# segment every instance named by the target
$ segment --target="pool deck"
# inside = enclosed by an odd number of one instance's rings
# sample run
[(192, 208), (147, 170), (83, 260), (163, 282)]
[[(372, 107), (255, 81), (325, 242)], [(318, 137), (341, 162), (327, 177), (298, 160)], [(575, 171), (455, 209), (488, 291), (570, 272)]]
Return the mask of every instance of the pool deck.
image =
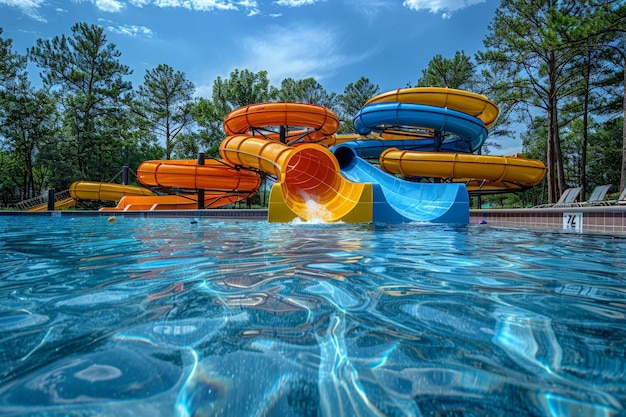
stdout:
[[(470, 223), (504, 227), (584, 233), (602, 234), (618, 236), (626, 236), (626, 205), (604, 205), (602, 206), (574, 206), (554, 208), (498, 209), (476, 209), (470, 211)], [(267, 220), (268, 214), (267, 209), (212, 209), (208, 210), (173, 210), (112, 212), (71, 210), (31, 212), (21, 211), (0, 211), (0, 216), (81, 217), (88, 216), (142, 218), (192, 218), (196, 217), (220, 219), (241, 220)]]

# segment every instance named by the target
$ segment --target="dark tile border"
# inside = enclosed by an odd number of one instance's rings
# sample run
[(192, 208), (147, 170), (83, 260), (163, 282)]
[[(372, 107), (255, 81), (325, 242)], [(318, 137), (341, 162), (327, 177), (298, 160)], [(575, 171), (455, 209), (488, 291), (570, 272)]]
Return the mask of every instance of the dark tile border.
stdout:
[(221, 209), (212, 209), (210, 210), (166, 210), (144, 211), (109, 212), (97, 211), (86, 211), (72, 210), (50, 211), (33, 212), (19, 211), (0, 211), (0, 216), (29, 216), (52, 217), (101, 217), (140, 218), (180, 218), (201, 217), (221, 219), (237, 219), (260, 220), (267, 220), (268, 216), (268, 209), (239, 209), (235, 210)]
[[(470, 211), (470, 224), (484, 223), (490, 225), (498, 226), (550, 230), (563, 230), (575, 233), (592, 233), (614, 235), (626, 235), (626, 206), (598, 206), (594, 207), (574, 207), (529, 209), (483, 209)], [(222, 219), (253, 220), (268, 220), (268, 209), (239, 209), (235, 210), (223, 209), (212, 209), (210, 210), (171, 210), (112, 212), (63, 210), (59, 211), (26, 212), (22, 211), (0, 211), (0, 216), (74, 217), (98, 216), (103, 217), (140, 218), (185, 218), (196, 217)]]
[(530, 228), (535, 229), (560, 230), (578, 233), (593, 233), (613, 235), (626, 235), (626, 206), (604, 206), (582, 207), (570, 206), (572, 207), (525, 209), (483, 209), (470, 211), (470, 223), (484, 223), (497, 226)]

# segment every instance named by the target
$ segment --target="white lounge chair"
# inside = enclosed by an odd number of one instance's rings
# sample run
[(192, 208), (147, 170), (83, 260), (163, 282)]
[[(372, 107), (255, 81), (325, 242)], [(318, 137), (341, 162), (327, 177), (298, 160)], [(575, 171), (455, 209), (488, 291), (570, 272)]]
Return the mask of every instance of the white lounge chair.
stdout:
[(561, 195), (559, 199), (556, 203), (548, 204), (543, 204), (532, 207), (534, 208), (546, 208), (561, 207), (565, 207), (572, 204), (577, 198), (581, 191), (581, 187), (573, 187), (565, 190)]
[(572, 203), (572, 205), (581, 206), (604, 205), (608, 204), (605, 200), (606, 195), (612, 184), (605, 184), (607, 185), (598, 186), (594, 189), (590, 197), (585, 201), (577, 203)]

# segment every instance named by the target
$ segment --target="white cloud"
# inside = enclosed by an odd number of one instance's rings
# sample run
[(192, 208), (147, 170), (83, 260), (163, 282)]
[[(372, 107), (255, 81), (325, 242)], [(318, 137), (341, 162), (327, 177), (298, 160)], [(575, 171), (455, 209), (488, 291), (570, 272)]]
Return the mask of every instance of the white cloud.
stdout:
[(118, 12), (124, 8), (124, 4), (118, 0), (95, 0), (94, 3), (96, 7), (100, 10), (107, 12), (111, 12), (113, 13)]
[[(315, 3), (320, 1), (320, 0), (276, 0), (275, 3), (280, 6), (297, 7), (303, 6), (306, 5), (311, 5)], [(325, 1), (326, 0), (322, 0), (321, 1)]]
[(266, 71), (271, 84), (278, 87), (284, 78), (292, 78), (296, 80), (312, 77), (322, 84), (324, 80), (333, 76), (345, 66), (349, 66), (365, 58), (365, 56), (346, 56), (339, 52), (342, 35), (331, 30), (322, 28), (308, 28), (303, 26), (277, 27), (267, 29), (264, 36), (252, 36), (242, 39), (240, 49), (246, 54), (223, 63), (221, 68), (214, 67), (202, 77), (207, 82), (196, 82), (196, 95), (202, 97), (211, 97), (213, 82), (218, 76), (224, 79), (228, 79), (231, 72), (237, 69), (246, 69), (253, 72)]
[(404, 0), (403, 6), (416, 11), (425, 10), (435, 14), (441, 13), (442, 18), (447, 19), (451, 17), (451, 13), (476, 4), (485, 3), (487, 0)]
[(40, 14), (39, 10), (41, 6), (45, 3), (45, 0), (0, 0), (0, 5), (3, 4), (12, 7), (16, 7), (22, 10), (23, 13), (32, 18), (39, 21), (44, 22), (48, 21)]
[(134, 6), (141, 8), (146, 5), (150, 4), (151, 2), (151, 0), (129, 0), (129, 3)]
[(154, 0), (154, 5), (158, 7), (181, 7), (190, 10), (204, 11), (217, 10), (237, 10), (237, 6), (230, 0)]
[(144, 26), (132, 25), (121, 25), (113, 26), (109, 25), (107, 28), (110, 32), (124, 35), (132, 37), (137, 37), (150, 38), (155, 34), (152, 30)]

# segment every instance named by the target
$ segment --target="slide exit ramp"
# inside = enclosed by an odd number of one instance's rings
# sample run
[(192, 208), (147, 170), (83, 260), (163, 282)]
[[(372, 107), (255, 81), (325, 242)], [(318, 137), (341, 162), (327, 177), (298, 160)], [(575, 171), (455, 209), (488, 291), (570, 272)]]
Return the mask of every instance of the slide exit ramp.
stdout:
[(469, 197), (465, 184), (451, 183), (426, 183), (408, 182), (384, 172), (357, 155), (357, 151), (351, 147), (341, 145), (331, 149), (339, 163), (342, 175), (354, 182), (369, 182), (373, 184), (373, 221), (382, 223), (419, 222), (447, 223), (452, 224), (469, 224)]

